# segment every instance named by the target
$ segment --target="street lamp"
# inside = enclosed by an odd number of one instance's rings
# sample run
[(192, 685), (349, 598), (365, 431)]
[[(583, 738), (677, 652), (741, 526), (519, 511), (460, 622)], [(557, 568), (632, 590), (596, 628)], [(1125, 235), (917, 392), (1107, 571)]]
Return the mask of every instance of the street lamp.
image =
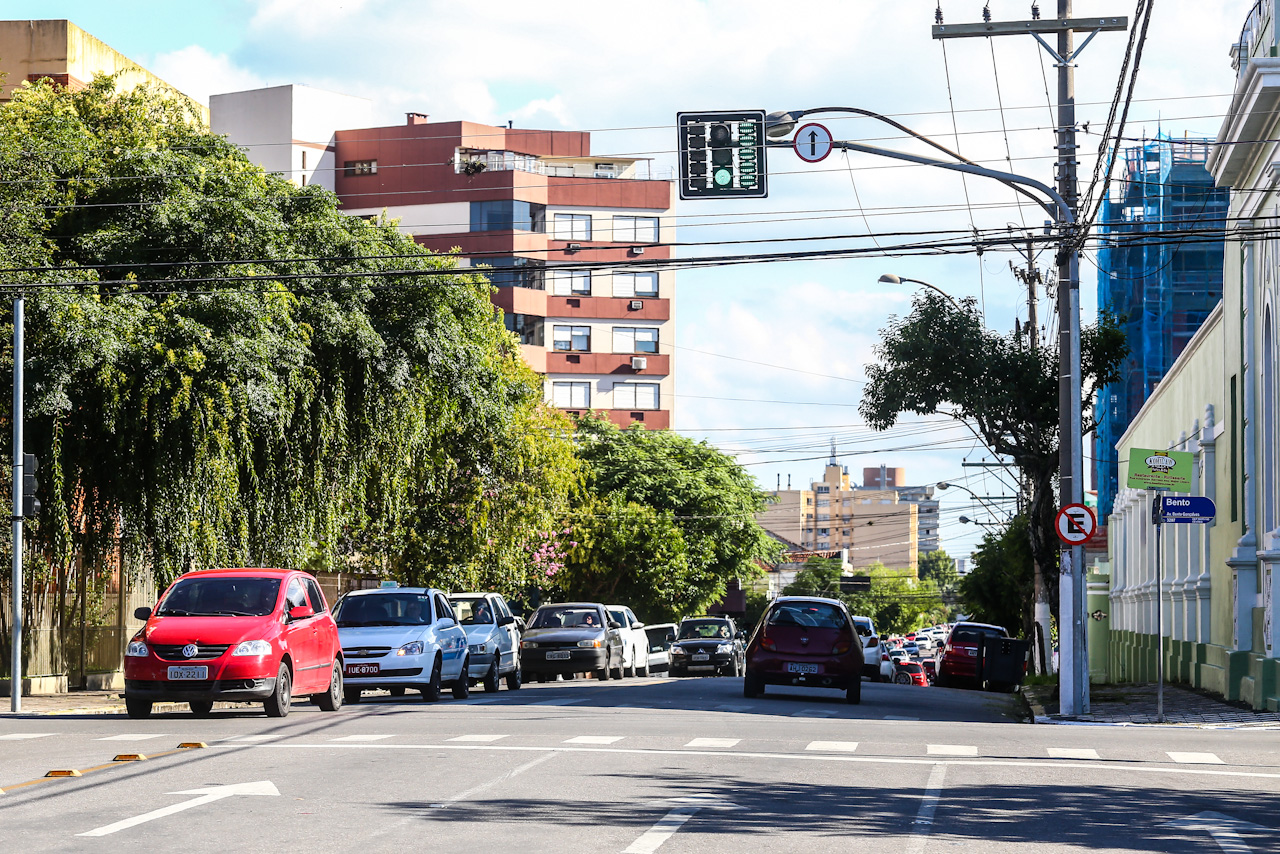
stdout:
[(986, 522), (978, 521), (963, 515), (957, 518), (960, 523), (980, 525), (981, 526), (991, 526), (998, 527), (1000, 523), (992, 522)]
[(880, 275), (878, 282), (897, 285), (905, 283), (914, 283), (931, 289), (946, 298), (957, 310), (961, 310), (959, 303), (949, 294), (933, 284), (917, 279), (899, 276), (891, 273)]

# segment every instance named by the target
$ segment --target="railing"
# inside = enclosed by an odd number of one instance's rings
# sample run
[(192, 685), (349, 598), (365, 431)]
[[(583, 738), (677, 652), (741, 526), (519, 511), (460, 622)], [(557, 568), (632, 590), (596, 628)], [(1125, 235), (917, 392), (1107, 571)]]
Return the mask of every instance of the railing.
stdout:
[(670, 181), (675, 179), (674, 166), (655, 166), (648, 161), (638, 161), (621, 170), (599, 169), (585, 163), (571, 164), (546, 162), (533, 156), (507, 152), (483, 151), (460, 151), (454, 162), (455, 172), (459, 174), (471, 172), (486, 171), (491, 172), (520, 171), (552, 177), (616, 179), (631, 180), (659, 180)]
[(1255, 55), (1256, 48), (1267, 29), (1270, 22), (1266, 17), (1269, 10), (1269, 4), (1264, 4), (1263, 0), (1257, 0), (1247, 15), (1238, 40), (1233, 66), (1235, 70), (1239, 71), (1246, 65), (1249, 59)]

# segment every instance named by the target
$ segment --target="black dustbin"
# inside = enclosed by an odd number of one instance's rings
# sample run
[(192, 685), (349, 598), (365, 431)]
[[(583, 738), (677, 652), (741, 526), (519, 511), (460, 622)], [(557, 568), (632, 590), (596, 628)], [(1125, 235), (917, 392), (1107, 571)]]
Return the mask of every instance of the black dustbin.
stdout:
[(978, 682), (991, 690), (1014, 691), (1021, 683), (1025, 674), (1030, 648), (1030, 642), (1026, 640), (994, 637), (984, 635), (979, 639), (976, 669)]

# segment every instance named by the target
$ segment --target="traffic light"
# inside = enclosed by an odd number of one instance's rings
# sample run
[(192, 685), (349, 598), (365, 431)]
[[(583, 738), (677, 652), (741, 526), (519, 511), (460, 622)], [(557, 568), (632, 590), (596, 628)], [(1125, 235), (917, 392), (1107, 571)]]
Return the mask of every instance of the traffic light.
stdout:
[(680, 165), (680, 199), (733, 197), (749, 197), (762, 198), (767, 196), (767, 181), (763, 111), (721, 111), (696, 113), (677, 113)]
[(871, 578), (868, 576), (842, 576), (839, 581), (840, 589), (842, 593), (867, 593), (871, 592)]
[(41, 508), (41, 504), (36, 495), (39, 485), (35, 473), (38, 469), (38, 460), (34, 454), (23, 454), (22, 475), (22, 517), (27, 518), (32, 518), (39, 515)]

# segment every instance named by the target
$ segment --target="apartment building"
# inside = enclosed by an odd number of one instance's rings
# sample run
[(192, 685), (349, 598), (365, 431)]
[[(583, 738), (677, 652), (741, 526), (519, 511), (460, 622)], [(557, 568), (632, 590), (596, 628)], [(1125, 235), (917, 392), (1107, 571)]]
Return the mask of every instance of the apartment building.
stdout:
[(863, 489), (891, 489), (897, 492), (899, 499), (916, 505), (918, 514), (918, 531), (919, 553), (923, 554), (935, 551), (941, 548), (939, 528), (940, 522), (940, 501), (934, 498), (935, 485), (907, 485), (905, 468), (881, 466), (877, 467), (863, 467)]

